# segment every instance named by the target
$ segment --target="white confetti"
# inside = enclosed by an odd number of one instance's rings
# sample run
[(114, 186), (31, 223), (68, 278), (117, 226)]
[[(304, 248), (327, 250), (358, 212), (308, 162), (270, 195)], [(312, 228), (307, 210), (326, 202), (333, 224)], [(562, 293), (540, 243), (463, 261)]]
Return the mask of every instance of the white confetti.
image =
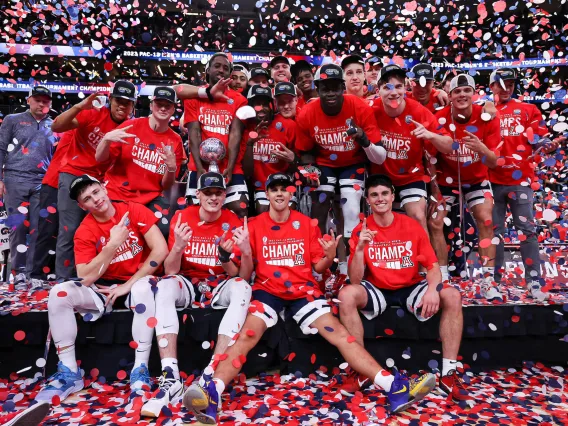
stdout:
[(161, 338), (158, 343), (160, 348), (165, 348), (167, 347), (169, 343), (167, 339), (165, 338)]
[(209, 349), (211, 345), (209, 341), (204, 341), (202, 344), (202, 348), (206, 350), (207, 349)]
[(543, 211), (542, 220), (549, 222), (552, 222), (556, 220), (557, 218), (556, 212), (554, 210), (550, 209), (546, 209)]
[(25, 253), (28, 249), (28, 247), (24, 244), (19, 244), (16, 248), (19, 253)]
[(386, 361), (386, 365), (389, 369), (390, 368), (394, 367), (395, 363), (393, 359), (392, 358), (388, 358)]

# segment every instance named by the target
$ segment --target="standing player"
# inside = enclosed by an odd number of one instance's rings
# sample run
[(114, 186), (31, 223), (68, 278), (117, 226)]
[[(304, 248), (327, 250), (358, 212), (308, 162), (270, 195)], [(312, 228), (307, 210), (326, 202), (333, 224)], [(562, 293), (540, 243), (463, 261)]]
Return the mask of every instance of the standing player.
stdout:
[[(223, 93), (227, 99), (218, 101), (200, 98), (185, 100), (184, 105), (185, 111), (184, 118), (189, 134), (191, 157), (188, 167), (189, 171), (188, 183), (186, 196), (190, 197), (193, 203), (197, 202), (196, 194), (198, 177), (207, 171), (207, 165), (202, 162), (199, 151), (200, 143), (210, 138), (220, 139), (226, 150), (226, 155), (219, 164), (219, 169), (228, 182), (226, 203), (226, 207), (241, 217), (246, 215), (248, 207), (248, 192), (242, 168), (242, 159), (239, 154), (244, 125), (242, 121), (236, 117), (236, 111), (247, 102), (241, 94), (227, 88)], [(210, 59), (205, 70), (207, 83), (212, 86), (229, 78), (233, 66), (225, 53), (216, 53)], [(177, 91), (180, 98), (185, 99), (183, 92)]]
[(281, 82), (289, 82), (291, 79), (291, 73), (290, 69), (291, 65), (289, 59), (284, 56), (275, 56), (270, 62), (270, 71), (271, 77), (275, 84)]
[(268, 86), (269, 82), (270, 76), (269, 72), (265, 69), (260, 67), (250, 69), (250, 77), (248, 81), (248, 85), (251, 86), (257, 84), (265, 86)]
[[(543, 138), (534, 143), (533, 139), (538, 139), (548, 133), (539, 110), (533, 105), (512, 98), (518, 77), (514, 69), (502, 68), (494, 71), (490, 77), (490, 85), (500, 117), (501, 133), (503, 144), (498, 150), (499, 161), (495, 168), (489, 170), (489, 179), (492, 186), (494, 199), (493, 214), (493, 223), (495, 227), (495, 233), (500, 239), (496, 254), (495, 268), (495, 281), (499, 284), (501, 280), (504, 257), (504, 246), (503, 239), (507, 207), (511, 210), (513, 222), (517, 231), (521, 231), (525, 238), (519, 243), (525, 271), (525, 278), (531, 297), (541, 301), (549, 299), (549, 294), (542, 291), (543, 281), (541, 277), (539, 248), (534, 220), (533, 204), (534, 196), (532, 185), (537, 182), (534, 172), (534, 154), (540, 150), (547, 152), (555, 150), (559, 144)], [(528, 137), (531, 132), (535, 137)]]
[(438, 154), (436, 163), (437, 173), (436, 181), (441, 194), (437, 194), (434, 184), (434, 198), (443, 199), (447, 209), (438, 209), (434, 218), (430, 214), (429, 225), (433, 245), (441, 267), (443, 280), (448, 280), (448, 250), (443, 231), (446, 210), (459, 207), (459, 193), (463, 196), (468, 208), (476, 222), (479, 233), (479, 253), (482, 260), (482, 267), (484, 275), (483, 294), (488, 299), (503, 298), (493, 283), (494, 277), (495, 251), (492, 216), (493, 203), (491, 186), (488, 179), (488, 169), (494, 168), (497, 163), (497, 157), (495, 153), (501, 142), (499, 122), (495, 120), (483, 121), (482, 116), (482, 106), (472, 104), (475, 91), (475, 81), (471, 76), (463, 74), (452, 78), (450, 95), (451, 105), (435, 114), (439, 121), (453, 136), (455, 149), (448, 153)]
[(359, 55), (349, 55), (344, 58), (341, 63), (345, 79), (346, 93), (364, 99), (366, 96), (367, 90), (365, 78), (364, 61)]
[(401, 411), (425, 396), (435, 384), (435, 377), (431, 374), (426, 374), (416, 381), (411, 381), (397, 373), (395, 377), (383, 369), (359, 343), (348, 341), (348, 331), (330, 311), (330, 307), (313, 281), (312, 267), (320, 274), (332, 265), (340, 235), (336, 239), (333, 234), (322, 237), (318, 227), (311, 224), (310, 218), (288, 208), (291, 197), (290, 187), (295, 187), (292, 179), (284, 174), (273, 174), (266, 181), (267, 195), (270, 202), (270, 210), (252, 219), (242, 238), (248, 256), (256, 260), (256, 272), (253, 295), (254, 303), (257, 309), (249, 314), (243, 327), (245, 331), (227, 352), (228, 358), (218, 363), (214, 373), (203, 386), (194, 384), (184, 394), (183, 405), (193, 411), (199, 421), (208, 424), (218, 424), (218, 403), (226, 385), (236, 377), (248, 353), (258, 342), (265, 331), (276, 324), (283, 308), (286, 316), (295, 320), (306, 335), (315, 329), (329, 342), (338, 348), (344, 358), (354, 370), (371, 379), (387, 393), (392, 412)]
[(387, 152), (387, 157), (382, 165), (371, 164), (371, 173), (378, 173), (387, 175), (393, 182), (395, 186), (396, 207), (403, 209), (412, 218), (416, 220), (427, 230), (426, 211), (426, 201), (427, 197), (426, 184), (430, 179), (425, 173), (423, 162), (424, 154), (434, 155), (436, 151), (450, 152), (452, 141), (448, 133), (439, 126), (433, 114), (417, 102), (409, 99), (405, 99), (405, 71), (396, 65), (391, 64), (382, 68), (379, 77), (379, 89), (380, 101), (374, 103), (373, 107), (376, 119), (382, 136), (381, 143)]
[(300, 108), (298, 107), (299, 99), (296, 93), (296, 88), (291, 82), (282, 82), (275, 85), (274, 92), (275, 108), (280, 115), (286, 119), (295, 120), (297, 112)]
[(312, 101), (305, 106), (297, 120), (298, 131), (296, 142), (296, 151), (304, 153), (314, 151), (316, 165), (321, 173), (316, 190), (312, 192), (312, 216), (318, 220), (320, 230), (325, 234), (328, 214), (338, 186), (342, 201), (341, 205), (344, 219), (344, 237), (349, 240), (353, 228), (357, 225), (360, 201), (363, 193), (365, 167), (367, 156), (372, 157), (377, 150), (379, 158), (385, 151), (375, 145), (381, 138), (371, 109), (365, 101), (354, 96), (344, 94), (345, 88), (342, 69), (335, 64), (325, 64), (317, 71), (315, 81), (320, 97)]
[(164, 216), (157, 223), (163, 235), (167, 237), (169, 230), (168, 214), (169, 202), (162, 193), (173, 185), (183, 157), (183, 149), (181, 137), (169, 127), (169, 122), (175, 111), (177, 97), (173, 88), (157, 86), (150, 104), (151, 116), (127, 121), (103, 137), (96, 150), (95, 159), (101, 163), (106, 163), (109, 159), (113, 164), (105, 175), (109, 197), (114, 200), (127, 200), (145, 205), (154, 212), (163, 212)]
[[(294, 151), (296, 128), (295, 122), (278, 115), (274, 116), (272, 92), (269, 88), (256, 85), (251, 87), (248, 98), (249, 105), (256, 110), (256, 119), (250, 122), (244, 132), (242, 144), (246, 150), (243, 159), (243, 167), (247, 175), (252, 177), (253, 184), (256, 212), (258, 214), (268, 211), (269, 205), (264, 185), (268, 176), (274, 173), (293, 173), (299, 160)], [(291, 202), (295, 205), (298, 201), (293, 197)], [(280, 85), (292, 83), (277, 83)]]
[(314, 76), (312, 64), (304, 60), (298, 60), (291, 68), (292, 81), (295, 83), (298, 90), (298, 113), (310, 99), (319, 97), (314, 84)]
[(439, 109), (449, 104), (448, 94), (446, 92), (437, 90), (434, 87), (435, 77), (434, 69), (430, 64), (424, 63), (419, 63), (411, 69), (411, 83), (412, 91), (406, 95), (409, 98), (417, 101), (423, 106), (427, 108), (430, 112), (434, 113)]
[[(364, 333), (359, 311), (370, 321), (385, 312), (389, 306), (403, 306), (420, 321), (426, 321), (441, 309), (440, 334), (443, 350), (443, 364), (440, 388), (446, 395), (451, 395), (458, 402), (471, 399), (457, 374), (457, 362), (463, 326), (463, 317), (460, 292), (452, 287), (442, 287), (440, 269), (433, 249), (429, 242), (427, 232), (415, 221), (407, 216), (392, 212), (392, 205), (395, 197), (392, 182), (387, 176), (373, 175), (366, 180), (366, 198), (372, 213), (355, 228), (351, 241), (352, 249), (349, 261), (349, 275), (351, 282), (339, 291), (339, 306), (341, 322), (362, 347)], [(353, 395), (367, 379), (352, 375), (351, 379), (343, 384), (343, 391)], [(427, 270), (425, 280), (419, 272), (419, 264)]]
[(231, 73), (231, 77), (230, 88), (242, 94), (245, 94), (248, 87), (249, 73), (245, 66), (239, 64), (235, 64)]
[(379, 57), (375, 56), (372, 56), (365, 61), (365, 78), (368, 84), (368, 91), (369, 95), (374, 95), (377, 88), (378, 83), (378, 79), (379, 73), (382, 67), (382, 63)]
[[(137, 203), (111, 202), (103, 185), (97, 179), (84, 174), (71, 181), (69, 197), (77, 202), (81, 208), (89, 212), (75, 233), (75, 253), (79, 280), (59, 283), (51, 289), (48, 304), (49, 324), (59, 359), (58, 370), (36, 397), (38, 401), (51, 401), (56, 396), (62, 401), (72, 393), (80, 391), (84, 385), (82, 374), (78, 367), (75, 352), (75, 342), (77, 334), (75, 311), (82, 313), (84, 321), (93, 321), (111, 311), (115, 303), (133, 309), (139, 304), (137, 292), (129, 294), (134, 284), (140, 280), (146, 283), (158, 280), (151, 275), (165, 259), (167, 252), (167, 243), (155, 224), (156, 218), (150, 210)], [(151, 386), (147, 366), (150, 353), (137, 349), (134, 366), (131, 375), (131, 390), (137, 391)], [(145, 315), (135, 315), (132, 327), (133, 340), (137, 342), (152, 340), (153, 329), (148, 326)]]
[(52, 131), (60, 133), (75, 129), (73, 139), (70, 143), (59, 174), (59, 188), (57, 204), (59, 212), (59, 227), (56, 254), (56, 275), (58, 279), (69, 279), (73, 274), (75, 263), (73, 252), (73, 239), (76, 231), (84, 217), (85, 213), (69, 195), (70, 184), (76, 177), (87, 174), (101, 181), (110, 163), (98, 163), (95, 159), (95, 151), (102, 138), (109, 132), (128, 119), (132, 115), (137, 96), (136, 86), (127, 81), (120, 80), (115, 83), (110, 96), (110, 107), (97, 107), (99, 93), (94, 93), (58, 116), (52, 124)]
[[(159, 380), (160, 391), (142, 406), (141, 414), (145, 416), (158, 417), (162, 409), (183, 393), (183, 385), (180, 379), (177, 357), (177, 338), (179, 330), (179, 322), (176, 309), (207, 307), (226, 310), (220, 325), (212, 363), (224, 353), (235, 334), (239, 332), (245, 320), (251, 296), (251, 287), (243, 279), (235, 278), (239, 271), (238, 267), (218, 254), (217, 248), (218, 240), (232, 240), (233, 232), (242, 227), (240, 219), (230, 210), (222, 209), (226, 188), (222, 175), (215, 173), (205, 173), (199, 177), (197, 194), (200, 204), (177, 212), (172, 220), (168, 244), (170, 252), (164, 262), (165, 273), (170, 275), (156, 283), (139, 282), (132, 291), (139, 290), (140, 298), (136, 301), (146, 306), (144, 318), (157, 318), (156, 333), (163, 370)], [(152, 336), (143, 343), (138, 342), (138, 349), (151, 350)], [(252, 260), (249, 265), (241, 264), (239, 269), (249, 274), (253, 267)], [(231, 272), (227, 275), (224, 268)], [(157, 291), (153, 291), (153, 286), (157, 287)]]

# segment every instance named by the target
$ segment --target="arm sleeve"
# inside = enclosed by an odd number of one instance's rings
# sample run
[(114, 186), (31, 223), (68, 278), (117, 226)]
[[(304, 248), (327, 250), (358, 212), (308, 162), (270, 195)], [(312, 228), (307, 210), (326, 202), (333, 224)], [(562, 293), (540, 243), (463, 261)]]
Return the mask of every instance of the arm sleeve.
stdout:
[(314, 141), (309, 131), (309, 118), (306, 113), (308, 111), (304, 110), (300, 115), (296, 123), (296, 129), (297, 127), (296, 135), (295, 148), (297, 152), (303, 152), (311, 151), (314, 146)]
[(93, 260), (97, 256), (97, 252), (96, 248), (99, 243), (94, 237), (92, 233), (84, 229), (79, 228), (76, 233), (74, 239), (74, 248), (75, 262), (77, 265), (82, 264), (86, 264)]
[(136, 220), (135, 224), (138, 226), (140, 231), (142, 235), (145, 235), (153, 225), (157, 223), (158, 219), (152, 211), (143, 205), (136, 203), (131, 202), (129, 205), (128, 210), (130, 213), (130, 219), (133, 224), (135, 219)]
[(7, 116), (3, 121), (0, 127), (0, 180), (4, 179), (3, 178), (3, 166), (6, 158), (7, 152), (7, 148), (12, 138), (12, 128), (11, 117)]
[(198, 100), (192, 99), (188, 99), (190, 100), (185, 100), (184, 105), (184, 122), (186, 126), (191, 122), (198, 121), (199, 113), (199, 104)]
[(324, 257), (324, 253), (322, 248), (318, 240), (322, 237), (321, 232), (318, 225), (314, 226), (310, 226), (310, 255), (312, 264), (316, 264)]

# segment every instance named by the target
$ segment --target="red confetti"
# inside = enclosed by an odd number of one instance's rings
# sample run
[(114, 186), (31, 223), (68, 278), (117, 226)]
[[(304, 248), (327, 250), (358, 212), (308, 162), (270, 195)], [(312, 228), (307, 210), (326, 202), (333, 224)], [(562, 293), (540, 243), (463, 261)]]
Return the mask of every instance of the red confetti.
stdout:
[(121, 370), (117, 372), (117, 377), (119, 380), (123, 380), (127, 377), (127, 373), (123, 370)]
[(155, 328), (157, 324), (157, 318), (153, 317), (149, 317), (151, 318), (148, 318), (147, 323), (148, 327), (153, 328)]
[(14, 339), (17, 341), (21, 341), (25, 339), (26, 335), (27, 334), (23, 331), (21, 330), (14, 332)]

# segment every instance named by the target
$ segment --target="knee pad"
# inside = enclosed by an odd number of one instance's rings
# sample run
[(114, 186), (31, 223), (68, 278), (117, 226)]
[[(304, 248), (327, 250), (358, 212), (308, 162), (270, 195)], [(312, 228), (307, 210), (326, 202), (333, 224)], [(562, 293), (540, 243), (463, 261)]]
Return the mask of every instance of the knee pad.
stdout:
[[(350, 238), (353, 230), (359, 224), (360, 203), (363, 193), (363, 181), (351, 179), (340, 179), (340, 192), (342, 204), (341, 206), (344, 219), (344, 238)], [(354, 189), (356, 185), (358, 189)]]
[(227, 283), (230, 295), (231, 300), (243, 299), (246, 303), (250, 302), (252, 295), (252, 291), (251, 287), (246, 280), (242, 279), (243, 280), (238, 280), (233, 278)]

